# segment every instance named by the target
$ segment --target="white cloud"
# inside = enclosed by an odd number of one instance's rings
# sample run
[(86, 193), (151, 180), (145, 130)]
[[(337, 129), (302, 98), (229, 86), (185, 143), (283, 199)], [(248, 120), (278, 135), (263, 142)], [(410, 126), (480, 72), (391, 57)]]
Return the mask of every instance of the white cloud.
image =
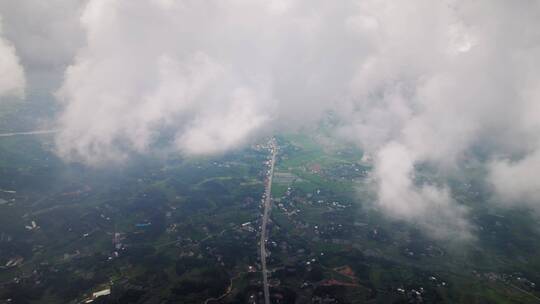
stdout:
[(414, 178), (415, 172), (414, 165), (416, 160), (406, 147), (396, 142), (390, 142), (378, 151), (375, 163), (374, 177), (376, 178), (378, 190), (378, 204), (385, 213), (397, 219), (407, 220), (418, 225), (431, 236), (444, 239), (465, 240), (472, 237), (470, 224), (466, 221), (467, 209), (454, 201), (451, 197), (448, 188), (430, 184), (414, 185)]
[(51, 68), (59, 67), (63, 68), (72, 61), (74, 54), (84, 40), (79, 20), (82, 6), (87, 0), (6, 0), (0, 2), (0, 12), (3, 18), (5, 36), (16, 46), (20, 57), (26, 69), (44, 69), (51, 74)]
[(536, 151), (534, 154), (528, 155), (523, 159), (516, 161), (504, 160), (494, 161), (490, 167), (490, 180), (495, 187), (498, 202), (502, 204), (511, 206), (515, 205), (530, 206), (540, 212), (540, 183), (538, 180), (538, 173), (540, 169), (540, 151)]
[(24, 95), (25, 81), (24, 71), (21, 65), (15, 48), (10, 41), (3, 37), (2, 22), (1, 15), (0, 18), (0, 97), (9, 96), (21, 97)]
[[(351, 84), (351, 99), (348, 112), (342, 115), (351, 123), (344, 125), (341, 134), (354, 138), (377, 159), (375, 171), (378, 182), (379, 205), (389, 214), (431, 226), (431, 230), (442, 236), (447, 232), (461, 231), (465, 236), (467, 212), (452, 200), (447, 190), (413, 184), (413, 164), (428, 162), (442, 172), (456, 168), (476, 145), (489, 147), (487, 158), (508, 157), (517, 153), (525, 157), (521, 164), (496, 163), (493, 176), (499, 199), (518, 197), (530, 202), (540, 185), (536, 180), (527, 178), (539, 166), (531, 158), (539, 149), (540, 120), (538, 104), (538, 91), (540, 87), (540, 72), (532, 66), (540, 65), (540, 26), (538, 4), (515, 6), (503, 3), (449, 1), (443, 2), (418, 1), (412, 3), (365, 1), (363, 15), (377, 21), (377, 27), (371, 31), (372, 49), (367, 60), (360, 66)], [(520, 175), (519, 182), (509, 183), (512, 174)], [(435, 216), (432, 211), (435, 205), (444, 211)]]
[[(91, 0), (82, 12), (81, 23), (86, 36), (86, 45), (78, 51), (73, 64), (67, 69), (64, 82), (57, 95), (65, 107), (59, 118), (60, 133), (57, 140), (59, 154), (69, 159), (98, 163), (110, 160), (123, 160), (131, 151), (146, 152), (163, 129), (172, 129), (175, 134), (174, 147), (185, 153), (212, 153), (224, 151), (243, 143), (256, 133), (317, 120), (338, 92), (345, 90), (353, 68), (335, 69), (334, 65), (346, 66), (353, 54), (362, 54), (364, 44), (345, 41), (337, 44), (326, 43), (343, 25), (342, 16), (350, 13), (343, 7), (332, 7), (326, 12), (309, 10), (307, 3), (294, 2), (236, 1), (225, 4), (218, 1), (196, 2), (143, 1), (139, 2), (121, 0), (111, 1)], [(345, 31), (342, 38), (354, 38), (352, 33)], [(336, 57), (343, 53), (348, 54), (341, 59)]]
[(231, 100), (229, 108), (217, 111), (209, 111), (205, 110), (193, 123), (189, 125), (183, 133), (178, 135), (176, 142), (179, 149), (188, 154), (208, 154), (217, 153), (233, 149), (244, 142), (249, 137), (251, 130), (256, 130), (269, 120), (268, 116), (253, 107), (253, 101), (259, 98), (256, 93), (247, 89), (243, 89), (239, 88), (232, 92)]

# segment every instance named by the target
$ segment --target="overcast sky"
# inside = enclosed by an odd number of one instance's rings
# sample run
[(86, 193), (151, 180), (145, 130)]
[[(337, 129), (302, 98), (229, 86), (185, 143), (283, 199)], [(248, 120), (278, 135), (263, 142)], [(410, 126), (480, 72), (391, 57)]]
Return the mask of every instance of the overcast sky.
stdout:
[(17, 96), (24, 101), (24, 92), (38, 86), (47, 87), (63, 108), (54, 122), (61, 131), (56, 138), (57, 154), (67, 160), (99, 165), (123, 161), (133, 152), (148, 153), (163, 129), (174, 130), (174, 140), (169, 148), (185, 155), (213, 154), (237, 148), (255, 138), (285, 129), (315, 124), (326, 111), (332, 110), (341, 121), (335, 136), (353, 142), (373, 156), (378, 206), (390, 216), (418, 223), (439, 237), (469, 237), (472, 231), (466, 208), (456, 203), (445, 185), (416, 185), (413, 181), (415, 164), (428, 163), (442, 172), (456, 171), (478, 146), (487, 147), (487, 182), (494, 186), (494, 201), (509, 206), (524, 205), (540, 211), (540, 180), (536, 177), (540, 164), (540, 1), (468, 0), (464, 1), (278, 0), (185, 0), (5, 0), (0, 2), (0, 98)]

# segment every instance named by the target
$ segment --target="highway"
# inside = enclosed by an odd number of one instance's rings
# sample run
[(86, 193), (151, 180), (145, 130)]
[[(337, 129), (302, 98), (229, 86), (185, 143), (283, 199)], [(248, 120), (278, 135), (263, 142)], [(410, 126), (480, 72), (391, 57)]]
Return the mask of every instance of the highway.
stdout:
[(9, 137), (23, 135), (39, 135), (56, 133), (59, 131), (55, 130), (38, 130), (36, 131), (20, 132), (4, 133), (0, 133), (0, 137)]
[(260, 250), (261, 262), (263, 282), (264, 298), (265, 304), (270, 304), (270, 298), (268, 282), (266, 260), (266, 254), (267, 226), (269, 215), (271, 208), (271, 191), (274, 168), (276, 158), (277, 150), (275, 139), (271, 139), (271, 149), (272, 155), (269, 172), (268, 172), (264, 195), (264, 208), (261, 227)]

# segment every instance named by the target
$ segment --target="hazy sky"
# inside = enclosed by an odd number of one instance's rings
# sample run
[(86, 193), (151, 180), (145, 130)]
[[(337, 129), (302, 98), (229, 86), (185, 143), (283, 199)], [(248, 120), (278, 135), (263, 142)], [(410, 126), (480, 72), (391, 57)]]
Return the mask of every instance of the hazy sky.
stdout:
[[(0, 32), (0, 95), (21, 95), (26, 84), (21, 63), (29, 80), (38, 72), (56, 80), (50, 86), (63, 110), (54, 122), (61, 131), (56, 138), (58, 154), (67, 160), (97, 165), (121, 161), (133, 152), (149, 152), (162, 130), (173, 130), (175, 139), (169, 148), (187, 155), (211, 154), (233, 149), (256, 137), (289, 128), (312, 125), (329, 109), (341, 120), (336, 135), (360, 146), (373, 156), (378, 206), (390, 216), (416, 222), (441, 237), (469, 237), (471, 229), (465, 208), (454, 201), (445, 185), (416, 185), (413, 181), (415, 164), (428, 163), (444, 173), (457, 169), (478, 146), (487, 147), (487, 180), (495, 189), (495, 200), (503, 205), (524, 205), (540, 210), (540, 179), (535, 177), (540, 166), (540, 1), (483, 0), (445, 1), (419, 0), (408, 1), (238, 0), (176, 0), (3, 0), (0, 4), (3, 28)], [(28, 83), (27, 90), (38, 84)]]

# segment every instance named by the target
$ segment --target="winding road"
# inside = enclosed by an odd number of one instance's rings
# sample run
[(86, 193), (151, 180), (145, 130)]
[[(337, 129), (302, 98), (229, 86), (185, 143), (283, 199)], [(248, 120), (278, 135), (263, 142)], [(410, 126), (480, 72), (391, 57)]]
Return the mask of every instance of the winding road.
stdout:
[(271, 139), (271, 146), (272, 158), (271, 160), (270, 169), (268, 173), (267, 180), (265, 187), (264, 208), (261, 227), (260, 250), (261, 262), (263, 281), (264, 298), (265, 304), (270, 304), (270, 298), (267, 273), (266, 254), (267, 226), (269, 215), (271, 208), (271, 191), (274, 168), (276, 158), (277, 150), (275, 139)]

